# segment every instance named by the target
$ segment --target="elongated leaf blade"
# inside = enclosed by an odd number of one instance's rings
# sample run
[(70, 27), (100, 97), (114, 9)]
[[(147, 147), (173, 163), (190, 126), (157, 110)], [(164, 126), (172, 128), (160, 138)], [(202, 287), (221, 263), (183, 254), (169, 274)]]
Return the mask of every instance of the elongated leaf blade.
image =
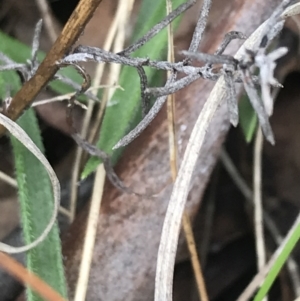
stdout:
[[(139, 78), (135, 69), (128, 67), (123, 67), (120, 77), (119, 83), (125, 91), (117, 90), (110, 101), (116, 105), (108, 106), (106, 109), (100, 134), (97, 146), (105, 151), (112, 156), (113, 163), (115, 162), (121, 153), (120, 149), (112, 151), (112, 147), (131, 129), (141, 120), (140, 85)], [(133, 41), (140, 37), (145, 33), (153, 26), (164, 18), (166, 13), (165, 1), (161, 1), (143, 0), (133, 37)], [(158, 60), (166, 57), (167, 53), (167, 29), (165, 29), (147, 43), (133, 54), (137, 57), (147, 57)], [(101, 161), (97, 157), (92, 157), (87, 163), (81, 177), (84, 178), (94, 171)], [(147, 67), (146, 72), (149, 83), (152, 83), (158, 72)], [(172, 0), (174, 8), (186, 1), (183, 0)], [(178, 17), (173, 24), (178, 26), (181, 17)]]
[[(16, 177), (18, 183), (22, 225), (25, 243), (28, 244), (35, 240), (47, 226), (53, 211), (53, 197), (51, 184), (47, 173), (42, 163), (15, 138), (11, 135), (11, 140), (15, 159)], [(63, 296), (66, 297), (67, 293), (63, 267), (59, 234), (57, 225), (55, 225), (45, 240), (35, 248), (27, 253), (27, 268), (36, 274), (56, 290)], [(44, 151), (38, 123), (33, 110), (29, 109), (17, 122), (27, 133), (36, 145), (43, 151)], [(42, 301), (41, 297), (28, 288), (27, 292), (29, 301)]]
[(249, 99), (245, 94), (241, 99), (239, 103), (239, 123), (245, 137), (246, 142), (249, 143), (252, 141), (257, 128), (258, 122), (257, 115), (250, 103)]
[(292, 231), (288, 234), (288, 238), (285, 242), (281, 247), (281, 250), (277, 257), (277, 258), (270, 270), (254, 299), (254, 301), (260, 301), (264, 299), (271, 287), (279, 273), (280, 272), (291, 253), (294, 249), (300, 238), (300, 215), (298, 215), (298, 216)]

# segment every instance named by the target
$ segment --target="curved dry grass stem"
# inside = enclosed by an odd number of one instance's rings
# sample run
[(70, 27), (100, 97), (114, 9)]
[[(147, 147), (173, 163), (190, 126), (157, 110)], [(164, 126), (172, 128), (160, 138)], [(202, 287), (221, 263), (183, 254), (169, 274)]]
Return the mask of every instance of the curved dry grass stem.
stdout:
[(49, 163), (45, 157), (39, 149), (33, 142), (24, 130), (16, 123), (4, 115), (0, 113), (0, 124), (2, 125), (17, 139), (30, 151), (31, 151), (44, 166), (45, 167), (50, 178), (53, 189), (54, 203), (53, 213), (47, 226), (39, 237), (31, 243), (27, 245), (20, 247), (14, 247), (0, 242), (0, 251), (7, 253), (19, 253), (26, 252), (34, 248), (42, 242), (47, 236), (51, 230), (56, 220), (58, 212), (60, 200), (60, 185), (57, 177), (54, 171)]
[[(211, 120), (217, 108), (222, 102), (226, 100), (226, 84), (223, 76), (221, 76), (214, 87), (199, 116), (194, 127), (189, 140), (180, 169), (174, 185), (165, 219), (159, 247), (157, 263), (155, 289), (155, 301), (172, 301), (172, 288), (174, 265), (181, 220), (188, 194), (193, 171), (204, 141), (205, 135)], [(259, 47), (262, 37), (269, 25), (266, 21), (248, 38), (236, 54), (235, 58), (240, 60), (246, 49), (255, 50)]]

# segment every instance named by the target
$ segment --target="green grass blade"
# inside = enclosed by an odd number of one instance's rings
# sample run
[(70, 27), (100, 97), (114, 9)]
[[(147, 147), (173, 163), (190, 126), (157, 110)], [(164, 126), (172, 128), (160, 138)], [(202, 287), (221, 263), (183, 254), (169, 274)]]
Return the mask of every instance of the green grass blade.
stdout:
[(253, 301), (260, 301), (264, 299), (279, 273), (282, 268), (284, 264), (287, 260), (290, 254), (293, 250), (297, 242), (299, 241), (300, 237), (300, 214), (295, 222), (295, 226), (293, 226), (291, 233), (288, 234), (288, 237), (283, 246), (280, 250), (280, 252), (278, 255), (276, 260), (271, 268), (262, 285), (255, 297)]
[[(50, 219), (53, 209), (53, 200), (52, 187), (47, 173), (44, 167), (35, 156), (22, 145), (18, 140), (11, 136), (11, 140), (15, 159), (16, 176), (19, 190), (19, 196), (21, 211), (21, 217), (24, 240), (26, 244), (30, 243), (38, 237), (46, 226)], [(55, 225), (46, 239), (38, 246), (26, 254), (27, 268), (36, 274), (63, 296), (66, 297), (67, 293), (62, 260), (60, 239), (57, 225)], [(44, 151), (37, 120), (33, 109), (29, 109), (17, 122), (27, 133), (36, 145), (43, 151)], [(28, 301), (43, 301), (41, 297), (30, 289), (27, 289)]]
[[(127, 67), (123, 67), (120, 77), (119, 83), (125, 91), (117, 90), (112, 97), (111, 102), (116, 104), (112, 106), (108, 106), (106, 109), (99, 139), (97, 142), (97, 146), (105, 151), (112, 156), (113, 163), (116, 161), (122, 150), (112, 151), (112, 147), (131, 129), (137, 124), (141, 117), (140, 90), (140, 84), (137, 72), (134, 68)], [(166, 13), (165, 1), (143, 0), (132, 41), (135, 40), (146, 32), (153, 26), (164, 18)], [(165, 29), (147, 43), (133, 54), (138, 57), (148, 57), (152, 59), (159, 59), (166, 58), (167, 48), (167, 29)], [(88, 161), (82, 174), (83, 178), (93, 172), (101, 161), (97, 157), (92, 157)], [(146, 71), (149, 83), (153, 84), (153, 81), (157, 75), (157, 71), (147, 68)], [(173, 0), (173, 6), (174, 8), (186, 1), (183, 0)], [(175, 21), (174, 26), (179, 24), (180, 16)]]
[(257, 116), (247, 96), (245, 95), (240, 99), (239, 104), (239, 123), (246, 140), (247, 143), (250, 143), (252, 141), (257, 128), (258, 122)]

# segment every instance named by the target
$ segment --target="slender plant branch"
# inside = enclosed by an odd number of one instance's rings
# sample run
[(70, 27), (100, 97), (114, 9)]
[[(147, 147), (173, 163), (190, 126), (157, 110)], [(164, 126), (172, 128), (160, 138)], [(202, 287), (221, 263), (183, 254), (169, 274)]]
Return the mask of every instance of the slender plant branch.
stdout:
[[(26, 108), (30, 106), (30, 105), (38, 94), (47, 84), (53, 77), (60, 67), (56, 63), (65, 56), (71, 49), (71, 48), (77, 40), (96, 9), (102, 0), (81, 0), (72, 14), (58, 38), (36, 71), (34, 75), (30, 80), (26, 82), (13, 98), (5, 113), (10, 119), (15, 120), (21, 115)], [(0, 137), (5, 132), (5, 128), (1, 124), (0, 129)]]

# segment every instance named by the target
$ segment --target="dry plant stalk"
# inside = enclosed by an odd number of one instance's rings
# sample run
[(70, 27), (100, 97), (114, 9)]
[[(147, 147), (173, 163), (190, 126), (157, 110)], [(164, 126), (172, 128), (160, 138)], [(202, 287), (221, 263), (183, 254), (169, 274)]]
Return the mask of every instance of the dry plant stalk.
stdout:
[(256, 242), (257, 264), (258, 272), (265, 265), (266, 261), (266, 254), (264, 234), (263, 219), (262, 191), (262, 159), (263, 139), (263, 135), (260, 128), (257, 131), (256, 140), (255, 138), (254, 154), (253, 177), (253, 192), (254, 214), (254, 222)]
[[(89, 276), (96, 237), (96, 232), (100, 214), (99, 215), (102, 199), (106, 174), (103, 163), (97, 167), (91, 201), (85, 236), (81, 262), (74, 300), (77, 301), (85, 300), (88, 287)], [(118, 6), (118, 13), (116, 15), (116, 26), (111, 29), (115, 32), (114, 47), (114, 51), (119, 51), (124, 47), (125, 39), (125, 29), (133, 6), (134, 0), (120, 0)], [(110, 69), (108, 85), (113, 86), (118, 80), (120, 72), (120, 66), (117, 65)], [(101, 79), (103, 72), (103, 67), (101, 68), (99, 63), (96, 73), (94, 84), (95, 87), (100, 84)], [(87, 122), (91, 115), (87, 113), (85, 126), (82, 133), (86, 136), (89, 122)], [(113, 92), (112, 88), (109, 94), (104, 94), (108, 97), (106, 101), (102, 100), (100, 111), (103, 113), (102, 105), (106, 105), (107, 101), (111, 96)], [(93, 106), (89, 104), (90, 112), (91, 112)], [(113, 41), (113, 39), (110, 40), (110, 36), (108, 36), (108, 42)], [(79, 160), (81, 156), (79, 152)], [(120, 19), (119, 13), (121, 17)]]
[[(102, 0), (81, 0), (69, 19), (61, 33), (41, 64), (32, 78), (26, 82), (14, 97), (11, 102), (5, 113), (11, 119), (16, 120), (29, 105), (30, 105), (41, 90), (53, 77), (59, 68), (57, 61), (61, 59), (65, 54), (69, 52), (71, 48), (77, 40), (84, 29), (85, 26)], [(0, 125), (0, 135), (3, 135), (5, 128)]]
[[(188, 214), (185, 210), (182, 219), (182, 225), (190, 256), (191, 261), (199, 295), (200, 299), (203, 301), (208, 301), (208, 296), (207, 292), (200, 262), (197, 252), (196, 245), (192, 228), (192, 224)], [(173, 182), (175, 182), (177, 176), (178, 170), (178, 160), (177, 156), (178, 154), (176, 134), (175, 123), (175, 94), (170, 94), (172, 95), (168, 95), (167, 102), (167, 116), (168, 120), (169, 142), (170, 162), (170, 166), (172, 178)], [(173, 63), (175, 62), (174, 45), (174, 40), (172, 24), (170, 23), (168, 26), (168, 61)], [(168, 15), (172, 10), (172, 4), (171, 0), (166, 0), (166, 10)], [(168, 76), (172, 76), (171, 72), (168, 72)]]
[(20, 280), (25, 286), (29, 286), (35, 291), (40, 294), (43, 299), (49, 301), (67, 301), (58, 293), (54, 290), (46, 283), (41, 279), (31, 272), (24, 267), (18, 262), (11, 257), (1, 252), (0, 253), (0, 264), (1, 268), (5, 269), (8, 273)]

